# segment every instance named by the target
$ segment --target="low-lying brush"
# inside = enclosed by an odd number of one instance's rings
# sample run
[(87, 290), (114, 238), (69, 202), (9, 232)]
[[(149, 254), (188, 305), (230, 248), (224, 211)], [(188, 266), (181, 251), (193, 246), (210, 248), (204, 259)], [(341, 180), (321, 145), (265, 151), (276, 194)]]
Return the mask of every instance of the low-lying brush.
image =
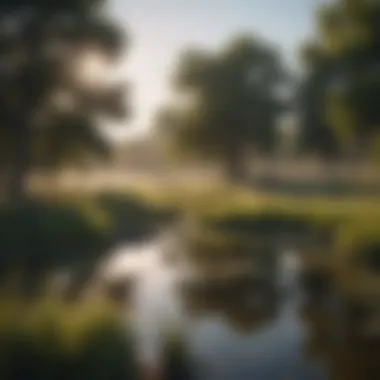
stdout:
[(79, 204), (72, 202), (31, 201), (19, 204), (5, 204), (0, 209), (0, 258), (2, 271), (8, 270), (16, 266), (27, 268), (31, 272), (35, 271), (37, 276), (41, 271), (60, 266), (65, 266), (92, 260), (105, 249), (110, 238), (111, 228), (111, 221), (107, 214), (93, 204), (87, 202)]

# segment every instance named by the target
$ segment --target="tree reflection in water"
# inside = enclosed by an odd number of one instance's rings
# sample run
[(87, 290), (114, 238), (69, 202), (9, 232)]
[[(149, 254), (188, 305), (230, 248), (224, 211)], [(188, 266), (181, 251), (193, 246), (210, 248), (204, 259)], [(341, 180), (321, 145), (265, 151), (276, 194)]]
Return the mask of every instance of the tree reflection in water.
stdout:
[(322, 360), (325, 364), (328, 370), (329, 380), (375, 380), (380, 379), (380, 342), (376, 341), (361, 341), (350, 339), (338, 340), (334, 338), (333, 330), (337, 325), (336, 318), (340, 317), (326, 307), (316, 305), (306, 307), (300, 310), (300, 316), (308, 331), (308, 339), (306, 340), (304, 349), (307, 356), (314, 360)]
[(221, 316), (229, 326), (236, 330), (248, 333), (270, 322), (277, 314), (278, 309), (277, 300), (275, 293), (269, 284), (259, 284), (254, 281), (247, 281), (247, 278), (234, 281), (230, 281), (213, 287), (204, 287), (200, 286), (192, 289), (188, 289), (184, 293), (186, 311), (195, 316), (204, 316), (214, 314)]

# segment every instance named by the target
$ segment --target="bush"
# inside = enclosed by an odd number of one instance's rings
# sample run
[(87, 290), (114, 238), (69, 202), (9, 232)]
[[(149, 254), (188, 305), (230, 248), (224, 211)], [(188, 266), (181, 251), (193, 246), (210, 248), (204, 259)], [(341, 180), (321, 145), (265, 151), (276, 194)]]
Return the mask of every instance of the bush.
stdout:
[(77, 203), (40, 201), (31, 201), (21, 204), (11, 204), (3, 205), (0, 209), (0, 263), (3, 270), (9, 269), (15, 266), (25, 267), (29, 270), (46, 270), (54, 267), (71, 265), (91, 260), (104, 249), (110, 237), (110, 221), (106, 214), (92, 204), (82, 202)]
[(5, 380), (54, 380), (66, 379), (83, 380), (115, 380), (136, 379), (136, 369), (133, 357), (131, 340), (127, 330), (121, 326), (116, 314), (107, 305), (92, 301), (86, 301), (80, 305), (66, 305), (49, 296), (45, 296), (28, 307), (15, 297), (9, 297), (2, 295), (0, 302), (0, 379)]

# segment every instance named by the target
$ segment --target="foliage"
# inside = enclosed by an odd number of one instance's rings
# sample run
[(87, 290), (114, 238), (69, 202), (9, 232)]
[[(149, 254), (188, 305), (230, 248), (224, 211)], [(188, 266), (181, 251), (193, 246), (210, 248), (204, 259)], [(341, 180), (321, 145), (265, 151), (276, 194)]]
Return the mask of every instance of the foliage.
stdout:
[(36, 276), (47, 270), (59, 267), (67, 267), (78, 266), (95, 260), (98, 255), (105, 249), (109, 241), (112, 228), (112, 221), (108, 215), (94, 205), (84, 203), (80, 204), (61, 202), (36, 201), (17, 204), (5, 204), (0, 209), (0, 247), (2, 272), (16, 267), (25, 268), (29, 272), (35, 272)]
[(278, 87), (285, 82), (284, 69), (276, 50), (264, 41), (247, 35), (242, 35), (231, 39), (217, 52), (190, 49), (182, 54), (173, 75), (173, 86), (178, 98), (186, 97), (184, 104), (163, 109), (157, 118), (157, 126), (171, 139), (182, 148), (209, 158), (216, 159), (224, 163), (230, 176), (239, 176), (247, 153), (253, 149), (257, 149), (266, 152), (273, 150), (275, 143), (275, 128), (278, 117), (284, 106), (278, 95)]
[(2, 147), (1, 164), (9, 167), (11, 171), (10, 187), (11, 195), (15, 197), (22, 195), (26, 175), (32, 167), (37, 165), (50, 167), (83, 156), (83, 153), (104, 153), (108, 148), (97, 127), (99, 118), (119, 118), (124, 116), (123, 88), (103, 81), (104, 72), (97, 72), (96, 65), (108, 66), (114, 63), (125, 43), (121, 32), (104, 13), (105, 2), (97, 0), (86, 1), (78, 0), (47, 2), (40, 0), (24, 2), (26, 1), (4, 1), (0, 2), (0, 75), (2, 83), (0, 94), (0, 132)]
[(378, 108), (380, 92), (380, 74), (378, 64), (380, 47), (379, 32), (379, 23), (380, 7), (378, 2), (374, 1), (348, 0), (336, 0), (332, 3), (321, 7), (317, 15), (318, 23), (318, 38), (316, 42), (319, 52), (319, 59), (313, 59), (303, 85), (303, 94), (307, 107), (303, 104), (305, 115), (304, 127), (306, 135), (309, 131), (315, 131), (315, 143), (328, 147), (323, 140), (327, 130), (336, 139), (336, 143), (347, 151), (367, 155), (371, 147), (370, 140), (379, 133), (378, 128), (380, 120), (380, 114)]
[(330, 125), (326, 115), (325, 105), (325, 101), (327, 94), (328, 86), (330, 82), (332, 74), (330, 65), (325, 56), (322, 47), (316, 44), (309, 43), (304, 45), (301, 52), (303, 62), (306, 67), (306, 73), (298, 88), (296, 95), (297, 110), (300, 115), (301, 138), (299, 144), (301, 152), (312, 153), (316, 153), (318, 156), (332, 158), (339, 152), (340, 148), (338, 137)]

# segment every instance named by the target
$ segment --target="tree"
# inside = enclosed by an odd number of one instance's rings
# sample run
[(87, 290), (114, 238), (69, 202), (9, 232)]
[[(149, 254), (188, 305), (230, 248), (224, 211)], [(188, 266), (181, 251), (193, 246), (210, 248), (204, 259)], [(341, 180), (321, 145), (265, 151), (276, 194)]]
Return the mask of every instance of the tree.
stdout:
[(1, 164), (11, 170), (7, 191), (14, 197), (19, 198), (26, 194), (25, 181), (32, 168), (36, 166), (52, 166), (68, 159), (77, 158), (84, 153), (106, 153), (107, 145), (98, 130), (100, 118), (124, 117), (126, 111), (123, 97), (124, 89), (120, 83), (112, 84), (105, 82), (103, 69), (115, 62), (124, 46), (125, 38), (121, 32), (104, 13), (106, 2), (102, 0), (79, 0), (57, 1), (39, 0), (31, 1), (17, 0), (7, 1), (1, 0), (0, 5), (0, 76), (2, 84), (0, 92), (0, 132), (2, 147)]
[[(312, 108), (318, 103), (317, 115), (311, 114), (309, 120), (323, 120), (323, 127), (318, 121), (319, 134), (325, 127), (326, 123), (336, 137), (341, 147), (352, 153), (366, 154), (371, 151), (371, 142), (374, 136), (379, 133), (380, 117), (380, 69), (379, 65), (380, 53), (380, 3), (376, 1), (352, 0), (336, 0), (333, 4), (325, 5), (319, 9), (318, 18), (319, 24), (317, 41), (323, 61), (322, 66), (320, 61), (313, 67), (312, 74), (307, 77), (304, 84), (304, 99), (311, 99), (310, 103)], [(312, 77), (318, 77), (313, 82)], [(319, 94), (316, 101), (315, 94)]]
[(320, 46), (310, 43), (304, 46), (301, 52), (303, 62), (306, 70), (299, 86), (296, 92), (296, 109), (299, 115), (300, 125), (301, 131), (299, 145), (301, 152), (313, 153), (320, 157), (331, 159), (340, 153), (340, 145), (337, 136), (328, 121), (325, 110), (325, 102), (329, 84), (333, 72)]
[(197, 155), (221, 161), (224, 165), (228, 177), (233, 180), (241, 179), (244, 175), (244, 163), (246, 153), (255, 148), (264, 152), (272, 150), (274, 146), (276, 121), (283, 107), (278, 95), (278, 87), (284, 80), (285, 74), (279, 55), (275, 49), (263, 41), (247, 35), (241, 35), (230, 40), (218, 51), (203, 51), (199, 49), (189, 49), (181, 55), (173, 76), (173, 87), (178, 99), (185, 97), (185, 103), (163, 109), (157, 118), (156, 123), (177, 146)]

